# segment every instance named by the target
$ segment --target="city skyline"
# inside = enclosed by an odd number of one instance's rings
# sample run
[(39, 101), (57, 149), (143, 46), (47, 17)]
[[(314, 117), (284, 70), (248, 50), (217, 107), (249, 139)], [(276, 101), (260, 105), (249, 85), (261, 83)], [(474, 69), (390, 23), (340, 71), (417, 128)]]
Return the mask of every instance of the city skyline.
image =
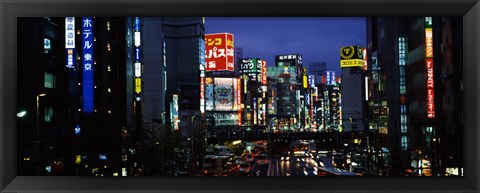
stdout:
[[(382, 17), (350, 18), (218, 18), (217, 28), (209, 26), (203, 17), (40, 17), (18, 19), (18, 88), (17, 92), (18, 160), (18, 170), (21, 175), (170, 176), (325, 176), (333, 175), (422, 176), (463, 176), (463, 151), (459, 143), (463, 138), (463, 113), (462, 18), (446, 17), (386, 18)], [(308, 72), (309, 62), (326, 61), (328, 66), (313, 72)], [(345, 26), (363, 25), (367, 35), (349, 32)], [(233, 57), (237, 47), (243, 48), (243, 59)], [(356, 38), (364, 40), (368, 47), (349, 42)], [(314, 81), (313, 74), (322, 76), (321, 81)], [(336, 76), (325, 70), (335, 70)]]
[(327, 61), (327, 70), (334, 70), (339, 77), (342, 73), (340, 66), (340, 48), (344, 46), (355, 45), (365, 47), (366, 43), (366, 22), (364, 17), (205, 17), (205, 30), (206, 34), (213, 33), (230, 33), (234, 34), (236, 48), (237, 47), (243, 48), (243, 52), (244, 58), (253, 58), (255, 57), (267, 60), (267, 66), (274, 66), (275, 60), (275, 55), (288, 54), (302, 54), (305, 67), (309, 68), (309, 62)]

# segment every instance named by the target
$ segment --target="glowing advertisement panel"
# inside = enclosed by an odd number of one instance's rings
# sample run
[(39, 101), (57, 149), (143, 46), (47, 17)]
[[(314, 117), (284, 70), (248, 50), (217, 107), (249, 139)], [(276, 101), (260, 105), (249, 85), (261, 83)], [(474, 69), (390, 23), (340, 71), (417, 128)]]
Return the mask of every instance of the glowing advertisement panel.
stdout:
[(66, 64), (67, 62), (66, 67), (69, 68), (75, 68), (74, 50), (75, 49), (67, 49), (67, 60)]
[(346, 47), (342, 47), (340, 50), (340, 56), (341, 54), (340, 63), (340, 67), (344, 68), (345, 67), (361, 67), (363, 68), (365, 64), (364, 55), (363, 50), (364, 52), (364, 48), (357, 46), (348, 46)]
[(73, 17), (66, 17), (65, 20), (65, 48), (68, 49), (74, 49), (75, 47), (75, 18)]
[(242, 110), (241, 106), (242, 102), (241, 87), (241, 79), (240, 78), (236, 79), (237, 81), (236, 95), (237, 99), (237, 103), (238, 117), (238, 125), (241, 125), (242, 121), (242, 113), (241, 109)]
[(205, 34), (205, 48), (206, 56), (205, 54), (206, 67), (206, 71), (234, 71), (234, 39), (232, 34), (226, 33), (221, 33), (217, 34)]
[(214, 78), (215, 87), (214, 88), (215, 110), (220, 111), (231, 111), (233, 110), (234, 102), (234, 91), (233, 84), (235, 79), (231, 78)]
[(264, 60), (262, 60), (262, 64), (261, 75), (262, 75), (261, 84), (266, 85), (267, 83), (267, 70), (266, 61)]
[(179, 125), (178, 108), (178, 98), (179, 100), (178, 94), (174, 94), (172, 99), (171, 106), (171, 115), (172, 125), (175, 131), (179, 129)]
[(243, 74), (247, 74), (251, 73), (255, 74), (259, 72), (261, 67), (258, 67), (257, 63), (258, 62), (256, 61), (260, 59), (255, 58), (251, 58), (247, 59), (242, 59), (242, 60), (240, 64), (240, 68), (239, 72)]
[(204, 81), (205, 83), (205, 77), (200, 77), (200, 110), (202, 114), (205, 112), (205, 86)]
[(427, 117), (430, 118), (435, 118), (435, 113), (434, 92), (434, 72), (433, 51), (433, 39), (432, 18), (430, 17), (425, 17), (425, 40), (426, 48), (425, 46), (426, 62), (427, 78), (426, 82), (427, 94)]
[(434, 65), (433, 60), (432, 58), (428, 58), (426, 59), (427, 77), (427, 114), (428, 118), (435, 118), (435, 113), (434, 94), (434, 74), (433, 69)]
[(212, 111), (214, 108), (214, 88), (213, 79), (210, 77), (206, 77), (205, 80), (205, 110), (208, 111)]
[(82, 97), (83, 103), (83, 111), (86, 113), (90, 113), (94, 111), (94, 93), (93, 72), (94, 68), (93, 63), (93, 49), (94, 51), (93, 42), (93, 22), (92, 17), (82, 17), (82, 49), (83, 47), (82, 54), (82, 61), (83, 67), (82, 65), (83, 80), (82, 84), (83, 98)]
[(363, 57), (364, 63), (363, 70), (368, 70), (368, 61), (367, 50), (365, 47), (363, 50)]
[(135, 91), (136, 93), (140, 93), (141, 91), (141, 78), (135, 78)]
[(310, 88), (314, 88), (315, 84), (315, 76), (313, 75), (308, 75), (308, 80), (310, 87)]
[(334, 85), (336, 84), (335, 79), (335, 71), (326, 71), (325, 74), (326, 81), (326, 85)]

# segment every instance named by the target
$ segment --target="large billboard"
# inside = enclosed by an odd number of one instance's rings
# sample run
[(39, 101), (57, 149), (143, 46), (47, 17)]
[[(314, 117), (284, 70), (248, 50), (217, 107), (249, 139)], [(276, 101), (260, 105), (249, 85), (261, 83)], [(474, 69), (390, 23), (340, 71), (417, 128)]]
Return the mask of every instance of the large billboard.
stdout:
[(93, 17), (82, 17), (82, 49), (82, 70), (83, 78), (82, 89), (83, 93), (82, 95), (83, 111), (86, 113), (90, 113), (94, 111), (94, 87), (93, 72), (94, 68), (93, 61), (93, 49), (94, 51), (93, 42), (93, 36), (94, 38), (93, 29)]
[(225, 33), (221, 33), (217, 34), (205, 34), (205, 51), (206, 71), (234, 71), (234, 41), (233, 34)]
[(248, 58), (246, 59), (242, 59), (240, 64), (240, 68), (239, 72), (243, 74), (248, 74), (253, 73), (251, 74), (256, 74), (261, 72), (261, 67), (258, 67), (258, 62), (256, 61), (260, 59), (256, 58)]
[(275, 58), (276, 58), (276, 62), (279, 62), (284, 64), (284, 66), (294, 66), (301, 65), (302, 63), (302, 55), (298, 54), (283, 54), (281, 55), (276, 55)]
[(345, 67), (360, 67), (364, 68), (365, 63), (364, 56), (364, 48), (359, 46), (349, 46), (345, 47), (341, 47), (340, 50), (340, 67), (344, 68)]
[(220, 111), (230, 111), (234, 110), (234, 96), (235, 92), (234, 89), (234, 83), (235, 79), (231, 78), (214, 78), (215, 87), (214, 88), (214, 98), (215, 110)]

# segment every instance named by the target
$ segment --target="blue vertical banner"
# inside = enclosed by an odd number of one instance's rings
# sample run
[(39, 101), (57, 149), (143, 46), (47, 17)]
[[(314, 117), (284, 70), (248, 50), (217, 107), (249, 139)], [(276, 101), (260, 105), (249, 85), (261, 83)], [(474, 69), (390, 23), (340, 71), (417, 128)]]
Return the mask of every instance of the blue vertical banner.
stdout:
[(94, 40), (93, 31), (93, 17), (83, 17), (82, 20), (82, 66), (83, 80), (82, 84), (83, 96), (83, 111), (86, 113), (90, 113), (94, 111), (94, 94), (93, 73), (94, 68), (93, 49), (94, 51), (93, 44)]
[(140, 24), (141, 26), (140, 21), (140, 17), (135, 17), (134, 20), (134, 30), (136, 31), (140, 31)]

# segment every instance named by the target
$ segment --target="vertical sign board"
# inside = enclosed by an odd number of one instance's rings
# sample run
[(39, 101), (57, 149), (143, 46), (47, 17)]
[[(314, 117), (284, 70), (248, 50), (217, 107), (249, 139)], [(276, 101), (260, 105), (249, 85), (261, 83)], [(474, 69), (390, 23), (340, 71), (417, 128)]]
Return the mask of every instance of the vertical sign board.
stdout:
[(171, 114), (173, 125), (174, 130), (178, 130), (179, 129), (179, 125), (178, 108), (178, 94), (173, 94), (172, 101), (171, 110)]
[(253, 98), (253, 114), (254, 118), (253, 122), (255, 122), (252, 124), (256, 125), (257, 123), (257, 98)]
[(315, 84), (315, 76), (313, 75), (308, 75), (308, 80), (310, 87), (310, 88), (314, 88)]
[(204, 81), (205, 83), (205, 77), (200, 77), (200, 110), (202, 114), (202, 116), (204, 115), (205, 111), (205, 86)]
[(66, 17), (65, 20), (65, 48), (68, 49), (74, 49), (75, 47), (75, 18), (73, 17)]
[(434, 78), (433, 67), (433, 60), (432, 58), (428, 58), (426, 59), (427, 77), (427, 112), (428, 118), (433, 118), (435, 117), (435, 113), (434, 94), (434, 83), (433, 76)]
[(75, 18), (73, 17), (66, 17), (65, 20), (65, 46), (67, 53), (67, 62), (66, 67), (69, 68), (75, 68), (74, 63), (74, 56), (73, 56), (75, 45)]
[(267, 73), (266, 75), (267, 71), (266, 60), (262, 60), (262, 67), (261, 71), (262, 75), (261, 84), (266, 85), (267, 83)]
[(308, 79), (306, 71), (306, 68), (302, 68), (303, 78), (303, 86), (304, 88), (308, 88)]
[(433, 51), (433, 39), (432, 18), (430, 17), (426, 17), (425, 20), (425, 31), (426, 53), (426, 62), (427, 78), (426, 82), (427, 94), (427, 117), (430, 118), (435, 118), (435, 114), (434, 93), (434, 72)]
[(233, 35), (228, 33), (221, 33), (217, 34), (205, 34), (205, 48), (206, 56), (205, 54), (206, 67), (206, 71), (234, 71), (234, 42)]
[(66, 67), (69, 68), (75, 68), (74, 50), (75, 49), (67, 49), (67, 62)]
[(238, 78), (237, 81), (237, 91), (236, 89), (237, 95), (237, 99), (238, 97), (237, 101), (238, 117), (238, 125), (243, 125), (241, 124), (242, 122), (242, 110), (241, 106), (242, 102), (241, 89), (241, 78)]
[(83, 111), (86, 113), (90, 113), (94, 111), (94, 97), (93, 72), (94, 68), (93, 61), (94, 63), (93, 54), (94, 49), (93, 44), (93, 17), (82, 17), (82, 49), (83, 47), (82, 56), (82, 64), (83, 81), (82, 86), (83, 96), (82, 101), (83, 99)]
[(367, 50), (365, 47), (363, 50), (363, 59), (364, 61), (363, 70), (366, 70), (364, 71), (368, 70), (368, 63)]

